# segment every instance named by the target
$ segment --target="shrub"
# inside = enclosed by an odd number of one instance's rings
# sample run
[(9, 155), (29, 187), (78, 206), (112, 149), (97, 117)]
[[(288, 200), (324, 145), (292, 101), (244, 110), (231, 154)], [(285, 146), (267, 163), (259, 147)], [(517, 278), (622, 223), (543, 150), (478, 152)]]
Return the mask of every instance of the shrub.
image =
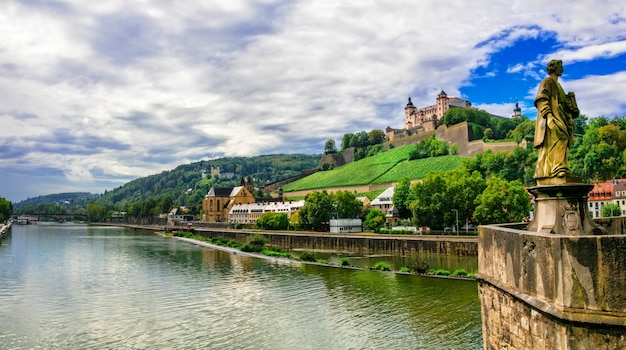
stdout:
[(292, 259), (294, 257), (289, 253), (278, 251), (267, 249), (266, 249), (262, 251), (262, 255), (263, 254), (267, 256), (277, 257), (286, 258)]
[(465, 270), (463, 269), (459, 269), (452, 272), (453, 277), (454, 276), (467, 276), (468, 274), (469, 273)]
[(450, 275), (450, 271), (443, 269), (438, 269), (433, 272), (434, 275), (448, 276)]
[[(416, 262), (414, 266), (414, 268), (415, 272), (423, 274), (429, 271), (429, 266), (426, 262), (422, 262), (421, 264)], [(432, 270), (431, 271), (432, 273)]]
[(315, 252), (310, 252), (306, 251), (308, 252), (303, 252), (300, 256), (300, 260), (307, 261), (315, 262), (317, 261)]
[(263, 247), (268, 242), (265, 236), (262, 235), (257, 233), (258, 234), (253, 234), (252, 236), (248, 236), (246, 240), (247, 242), (247, 244), (260, 246)]
[(387, 263), (381, 262), (379, 262), (375, 264), (373, 268), (375, 270), (387, 271), (391, 271), (391, 267)]
[(411, 272), (411, 269), (407, 267), (401, 267), (400, 271), (402, 272), (409, 273)]
[(340, 261), (340, 266), (349, 266), (351, 265), (348, 259), (346, 258), (341, 258)]
[(244, 252), (262, 252), (264, 248), (263, 246), (254, 245), (248, 244), (246, 244), (240, 249)]
[(323, 259), (317, 259), (316, 262), (322, 264), (327, 264), (328, 262), (327, 260)]

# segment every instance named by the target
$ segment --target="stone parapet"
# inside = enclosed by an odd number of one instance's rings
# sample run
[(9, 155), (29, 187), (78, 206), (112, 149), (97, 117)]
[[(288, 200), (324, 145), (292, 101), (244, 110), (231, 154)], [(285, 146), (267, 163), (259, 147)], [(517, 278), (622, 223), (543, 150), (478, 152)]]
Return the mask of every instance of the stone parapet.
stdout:
[[(626, 235), (560, 235), (538, 232), (532, 232), (496, 225), (479, 227), (479, 248), (478, 263), (480, 272), (477, 276), (483, 313), (483, 330), (486, 349), (502, 349), (502, 339), (517, 339), (507, 343), (509, 348), (609, 349), (626, 347), (626, 266)], [(606, 346), (601, 346), (598, 339), (606, 339)], [(513, 313), (518, 314), (509, 321), (504, 321)]]

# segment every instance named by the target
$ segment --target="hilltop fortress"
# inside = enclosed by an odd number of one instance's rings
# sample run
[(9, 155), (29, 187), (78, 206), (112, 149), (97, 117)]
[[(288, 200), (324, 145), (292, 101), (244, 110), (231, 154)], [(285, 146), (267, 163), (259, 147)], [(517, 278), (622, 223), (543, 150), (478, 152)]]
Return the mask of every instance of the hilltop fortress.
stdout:
[[(513, 151), (517, 146), (526, 147), (525, 139), (519, 144), (513, 141), (505, 142), (500, 141), (494, 142), (485, 142), (480, 135), (475, 135), (472, 126), (467, 122), (463, 122), (450, 126), (438, 125), (440, 119), (450, 108), (473, 108), (470, 101), (456, 97), (450, 97), (442, 90), (438, 95), (434, 105), (418, 108), (413, 104), (410, 97), (404, 111), (404, 127), (400, 129), (394, 129), (388, 126), (385, 130), (387, 140), (386, 145), (392, 145), (396, 147), (417, 143), (434, 135), (438, 139), (446, 142), (450, 145), (454, 144), (458, 145), (458, 155), (469, 157), (489, 149), (494, 152), (505, 151)], [(320, 166), (325, 163), (340, 166), (354, 161), (355, 148), (348, 148), (339, 153), (325, 153), (320, 160)], [(517, 103), (510, 118), (521, 118), (521, 110)], [(504, 117), (491, 114), (492, 117), (500, 118)]]
[[(512, 150), (519, 145), (515, 142), (484, 142), (481, 138), (474, 134), (472, 127), (466, 122), (450, 126), (442, 125), (438, 126), (439, 119), (451, 108), (472, 108), (471, 101), (456, 97), (450, 97), (442, 90), (436, 98), (436, 103), (430, 106), (419, 108), (413, 105), (410, 96), (404, 110), (404, 128), (398, 129), (387, 127), (385, 131), (388, 142), (396, 146), (401, 146), (418, 142), (428, 138), (434, 134), (437, 138), (450, 144), (457, 144), (459, 149), (458, 154), (462, 156), (472, 156), (477, 153), (490, 149), (495, 152), (499, 151)], [(516, 103), (513, 113), (512, 118), (521, 118), (521, 110)], [(504, 118), (493, 114), (491, 116), (499, 118)]]

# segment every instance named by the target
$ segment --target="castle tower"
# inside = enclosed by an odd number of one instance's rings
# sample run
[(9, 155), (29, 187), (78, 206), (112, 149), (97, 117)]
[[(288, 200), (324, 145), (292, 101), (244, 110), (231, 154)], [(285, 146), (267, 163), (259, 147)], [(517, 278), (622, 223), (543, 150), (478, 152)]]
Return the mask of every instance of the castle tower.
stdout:
[(412, 104), (411, 97), (410, 98), (409, 96), (407, 105), (405, 107), (404, 130), (405, 129), (409, 130), (417, 126), (416, 114), (417, 108)]
[(513, 109), (514, 113), (512, 116), (512, 118), (520, 118), (522, 117), (521, 112), (521, 108), (520, 108), (518, 103), (516, 100), (516, 104), (514, 110)]
[(436, 112), (434, 116), (433, 117), (433, 121), (437, 121), (437, 117), (442, 117), (449, 108), (449, 100), (446, 93), (442, 90), (438, 95), (437, 97), (436, 104)]

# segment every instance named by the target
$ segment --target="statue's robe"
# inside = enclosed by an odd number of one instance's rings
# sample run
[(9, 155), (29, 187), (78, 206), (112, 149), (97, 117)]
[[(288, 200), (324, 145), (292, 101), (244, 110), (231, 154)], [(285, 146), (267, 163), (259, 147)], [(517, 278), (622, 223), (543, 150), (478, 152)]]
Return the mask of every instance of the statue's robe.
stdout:
[(578, 115), (573, 110), (572, 104), (559, 83), (551, 77), (547, 77), (541, 82), (534, 103), (538, 110), (535, 133), (534, 147), (539, 149), (539, 153), (535, 171), (535, 179), (569, 176), (571, 172), (567, 159), (569, 146), (574, 142), (574, 136), (575, 126), (572, 118)]

